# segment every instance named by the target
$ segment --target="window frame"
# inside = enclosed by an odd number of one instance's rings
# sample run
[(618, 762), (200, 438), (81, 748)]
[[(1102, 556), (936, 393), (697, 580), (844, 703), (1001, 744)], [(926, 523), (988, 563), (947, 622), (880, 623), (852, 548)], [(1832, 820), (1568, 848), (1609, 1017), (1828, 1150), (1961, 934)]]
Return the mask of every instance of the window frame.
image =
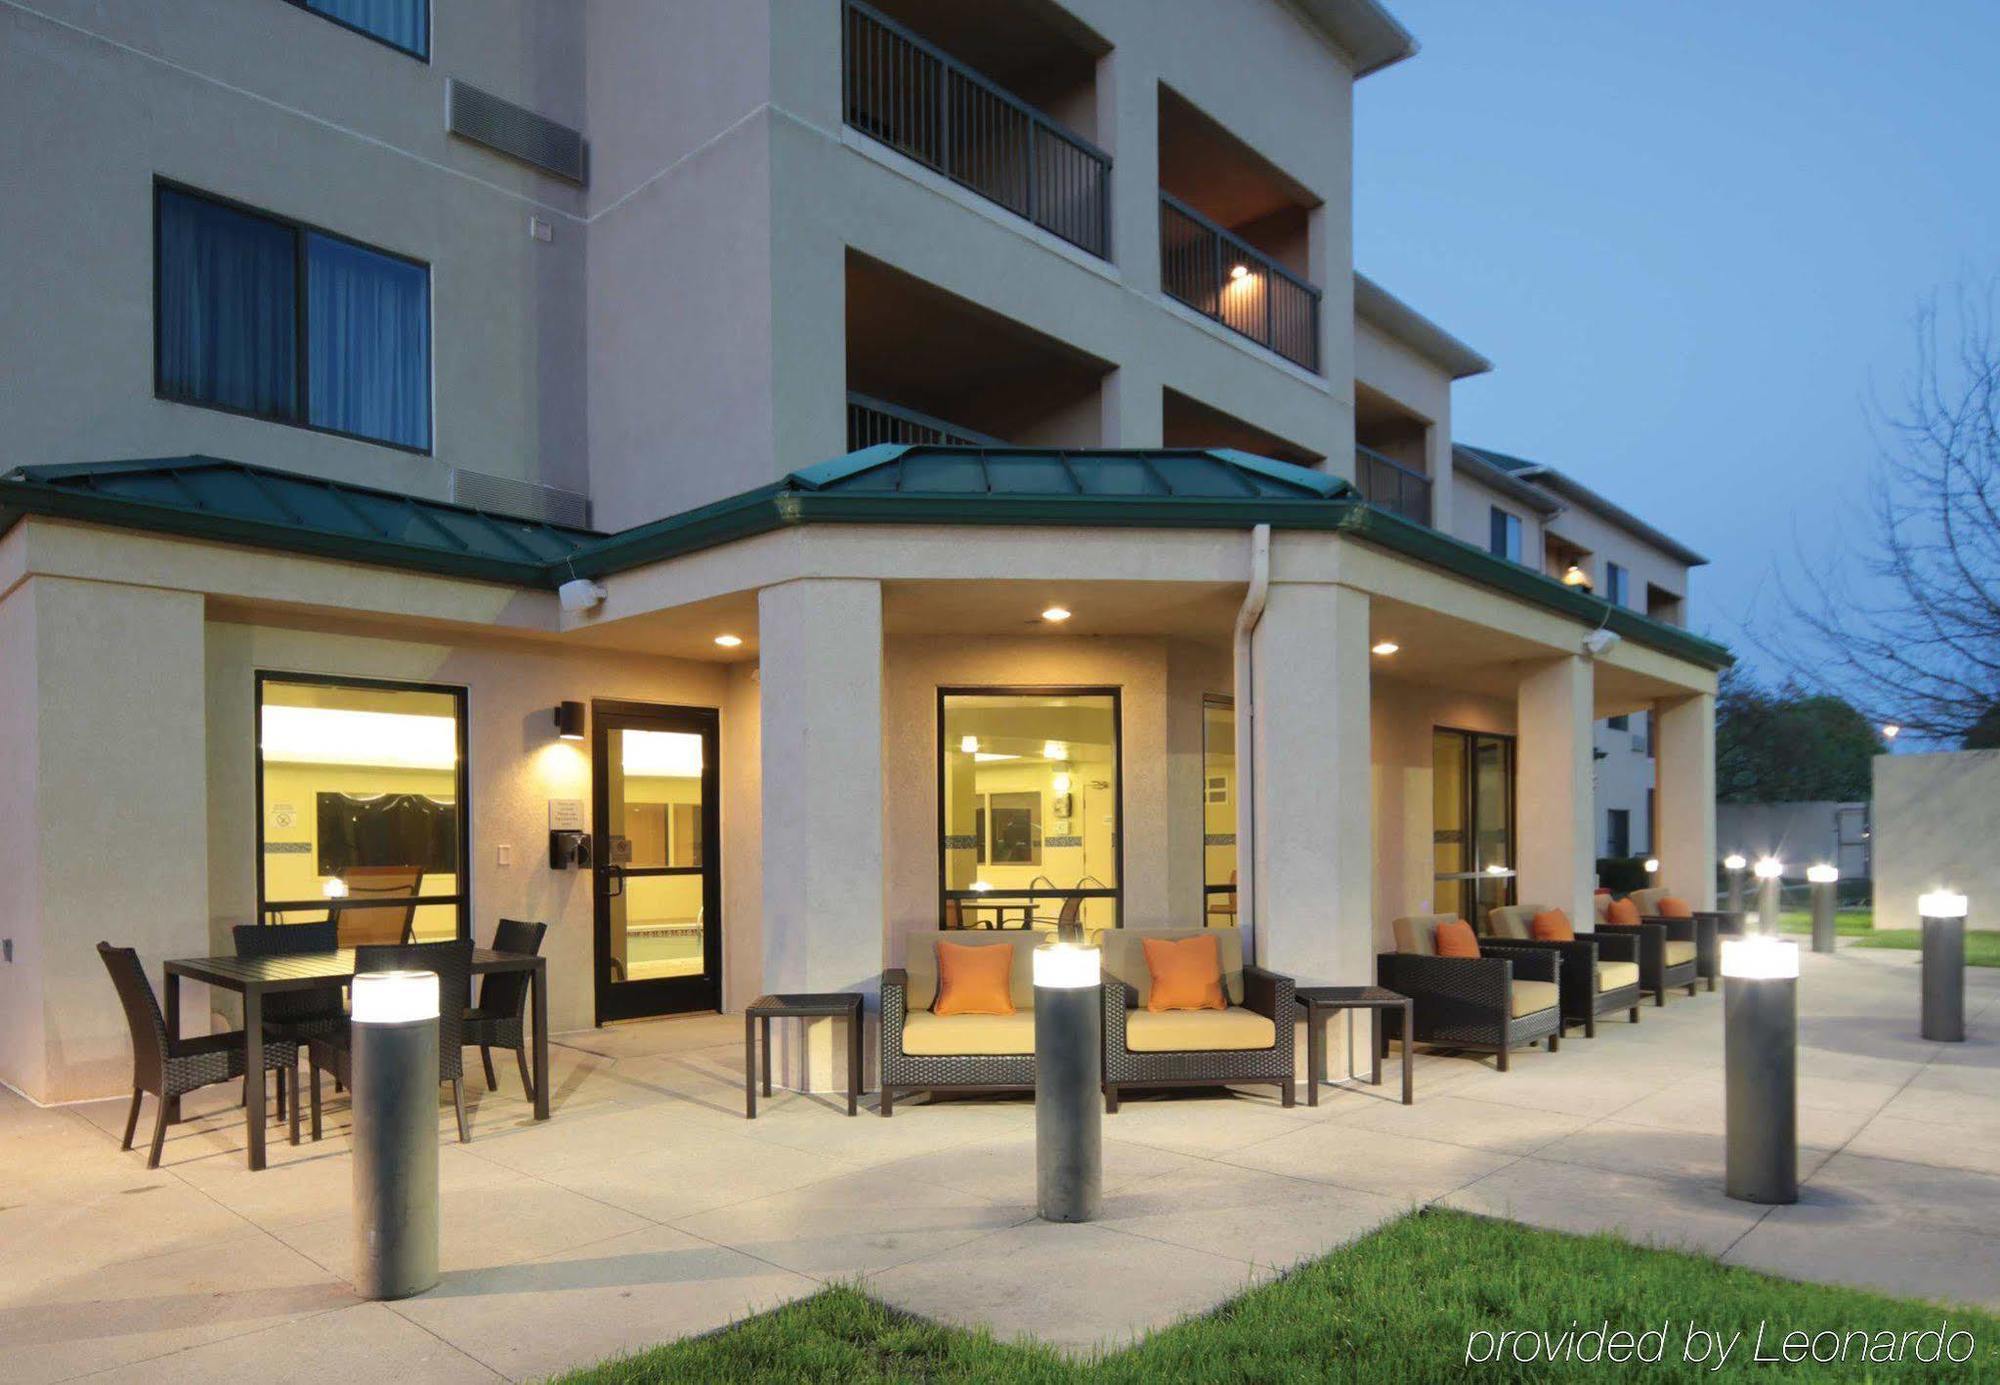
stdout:
[(266, 837), (265, 766), (262, 735), (266, 685), (271, 683), (447, 695), (453, 699), (456, 734), (455, 792), (457, 805), (458, 845), (457, 893), (450, 895), (419, 895), (409, 902), (416, 906), (451, 905), (456, 907), (456, 938), (470, 939), (472, 874), (471, 837), (472, 802), (469, 790), (469, 692), (465, 686), (259, 668), (253, 672), (253, 776), (256, 921), (263, 922), (271, 912), (325, 908), (326, 900), (272, 901), (266, 898)]
[(388, 49), (421, 62), (428, 66), (431, 62), (431, 50), (435, 16), (432, 0), (422, 0), (424, 43), (423, 51), (413, 50), (340, 17), (315, 8), (306, 0), (283, 0), (290, 6), (336, 27), (360, 36)]
[[(301, 220), (279, 214), (158, 175), (153, 180), (152, 215), (153, 392), (155, 400), (273, 423), (425, 457), (436, 455), (436, 311), (433, 268), (429, 262)], [(200, 399), (168, 389), (163, 377), (162, 258), (161, 198), (165, 192), (200, 201), (283, 228), (292, 234), (294, 271), (295, 397), (300, 413), (297, 417)], [(428, 345), (425, 364), (428, 388), (424, 445), (418, 446), (313, 423), (309, 419), (310, 329), (307, 312), (308, 238), (313, 234), (423, 270), (425, 277)]]
[(1630, 608), (1631, 569), (1608, 558), (1605, 564), (1605, 599), (1615, 606)]
[[(1521, 517), (1497, 505), (1490, 506), (1488, 548), (1490, 554), (1517, 565), (1523, 565), (1525, 561), (1525, 526)], [(1508, 551), (1510, 539), (1513, 552)]]

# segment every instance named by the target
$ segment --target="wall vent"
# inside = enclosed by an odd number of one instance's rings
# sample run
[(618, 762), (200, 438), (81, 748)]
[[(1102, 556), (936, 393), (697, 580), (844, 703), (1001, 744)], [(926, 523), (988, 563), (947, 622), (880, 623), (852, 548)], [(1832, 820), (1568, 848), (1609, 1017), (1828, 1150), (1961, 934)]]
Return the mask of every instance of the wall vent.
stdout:
[(577, 528), (589, 528), (590, 510), (588, 497), (581, 493), (454, 467), (451, 482), (451, 498), (454, 503), (499, 514)]
[(450, 132), (578, 184), (587, 183), (588, 145), (582, 133), (452, 77), (447, 83), (447, 127)]

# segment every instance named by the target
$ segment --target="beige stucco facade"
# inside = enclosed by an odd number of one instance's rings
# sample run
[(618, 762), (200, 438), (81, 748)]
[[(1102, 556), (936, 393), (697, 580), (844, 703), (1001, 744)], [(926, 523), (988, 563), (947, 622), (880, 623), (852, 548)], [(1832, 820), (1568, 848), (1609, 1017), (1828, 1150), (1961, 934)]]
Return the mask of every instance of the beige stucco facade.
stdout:
[(1905, 929), (1919, 926), (1918, 897), (1933, 890), (1951, 890), (1968, 896), (1967, 928), (2000, 929), (1994, 901), (2000, 901), (2000, 867), (1989, 847), (2000, 827), (2000, 752), (1980, 750), (1876, 756), (1873, 765), (1872, 838), (1874, 921), (1877, 928)]

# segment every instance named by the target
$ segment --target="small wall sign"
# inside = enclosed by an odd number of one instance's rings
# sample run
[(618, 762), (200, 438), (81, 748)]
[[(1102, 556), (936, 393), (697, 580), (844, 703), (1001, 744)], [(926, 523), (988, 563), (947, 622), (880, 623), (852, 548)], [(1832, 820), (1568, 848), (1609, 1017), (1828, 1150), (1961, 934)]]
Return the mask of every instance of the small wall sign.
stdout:
[(577, 799), (549, 799), (548, 804), (548, 828), (552, 831), (586, 831), (583, 800)]

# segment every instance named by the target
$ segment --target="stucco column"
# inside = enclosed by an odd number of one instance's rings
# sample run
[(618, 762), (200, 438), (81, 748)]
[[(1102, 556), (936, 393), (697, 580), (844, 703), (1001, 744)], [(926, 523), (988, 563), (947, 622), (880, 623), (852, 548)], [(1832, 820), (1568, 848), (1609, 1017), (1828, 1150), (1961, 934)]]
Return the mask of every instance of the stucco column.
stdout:
[(1529, 669), (1517, 689), (1517, 898), (1523, 903), (1561, 907), (1573, 920), (1586, 927), (1592, 916), (1592, 897), (1595, 886), (1593, 688), (1592, 664), (1579, 655), (1554, 659)]
[(1275, 582), (1253, 639), (1254, 855), (1255, 948), (1259, 964), (1303, 980), (1337, 984), (1365, 984), (1373, 980), (1372, 832), (1370, 745), (1369, 601), (1364, 593), (1334, 584)]
[[(130, 1092), (129, 1028), (95, 946), (100, 939), (136, 948), (157, 990), (166, 958), (209, 954), (207, 791), (203, 599), (198, 594), (35, 576), (0, 603), (0, 928), (13, 945), (13, 962), (0, 965), (0, 1078), (40, 1101), (69, 1101)], [(182, 1009), (185, 1033), (206, 1032), (207, 996), (189, 986)]]
[[(759, 591), (762, 861), (763, 989), (770, 992), (861, 991), (875, 1001), (884, 957), (882, 693), (882, 613), (880, 585), (873, 580), (804, 579)], [(814, 1089), (824, 1091), (838, 1068), (832, 1021), (815, 1024), (809, 1045)], [(781, 1047), (788, 1082), (798, 1079), (797, 1054)]]
[(1656, 791), (1655, 853), (1661, 862), (1660, 881), (1698, 910), (1714, 909), (1716, 898), (1715, 755), (1714, 736), (1715, 700), (1712, 694), (1699, 694), (1657, 703), (1653, 712)]

